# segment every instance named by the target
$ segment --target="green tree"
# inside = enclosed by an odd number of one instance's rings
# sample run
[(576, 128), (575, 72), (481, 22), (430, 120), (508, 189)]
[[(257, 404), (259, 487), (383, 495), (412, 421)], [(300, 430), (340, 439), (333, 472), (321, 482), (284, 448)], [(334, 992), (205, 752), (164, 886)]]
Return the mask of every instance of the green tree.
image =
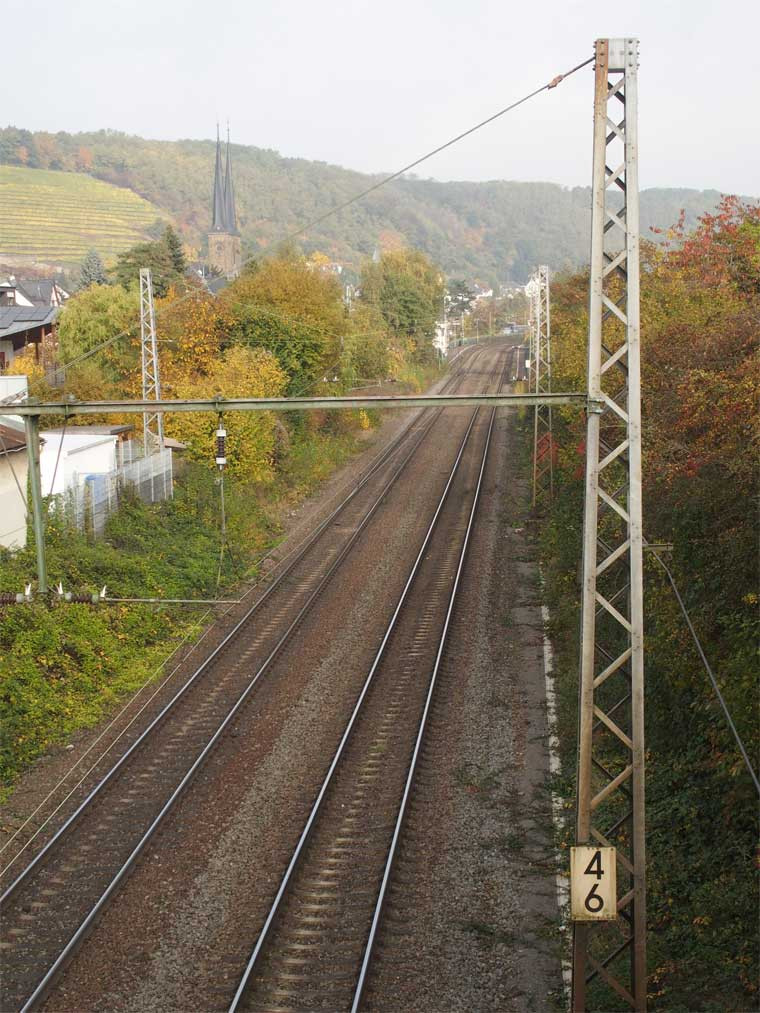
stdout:
[(173, 267), (177, 274), (184, 275), (187, 265), (180, 238), (170, 223), (167, 225), (163, 235), (163, 240), (168, 250)]
[(170, 287), (183, 284), (183, 275), (176, 270), (170, 250), (164, 238), (156, 241), (137, 244), (119, 255), (115, 266), (112, 270), (113, 281), (125, 288), (135, 286), (139, 281), (140, 268), (150, 268), (154, 294), (158, 297), (164, 297), (168, 292)]
[(120, 285), (93, 285), (68, 299), (60, 314), (58, 326), (59, 354), (62, 365), (68, 363), (114, 339), (113, 343), (104, 348), (98, 360), (103, 366), (104, 377), (120, 381), (134, 366), (138, 358), (136, 339), (139, 334), (139, 295), (134, 287), (128, 291)]
[(88, 252), (83, 261), (80, 270), (78, 282), (79, 289), (85, 289), (93, 285), (102, 285), (107, 283), (107, 279), (105, 269), (102, 261), (97, 251), (93, 248)]
[(442, 275), (436, 265), (420, 251), (404, 249), (384, 253), (379, 260), (366, 261), (362, 269), (361, 284), (362, 301), (379, 310), (392, 334), (397, 338), (410, 337), (415, 344), (418, 358), (425, 358), (432, 354), (432, 338), (442, 310), (444, 291)]
[(324, 342), (323, 337), (315, 326), (285, 316), (276, 310), (251, 304), (238, 304), (230, 334), (233, 343), (252, 349), (261, 348), (271, 352), (289, 378), (286, 394), (295, 396), (304, 392), (320, 377), (322, 371)]
[[(680, 224), (672, 232), (673, 246), (642, 246), (641, 343), (644, 518), (647, 538), (673, 544), (667, 560), (750, 756), (758, 756), (757, 694), (758, 593), (757, 586), (757, 494), (760, 441), (755, 419), (760, 387), (757, 353), (757, 322), (760, 317), (760, 209), (728, 197), (689, 234)], [(756, 795), (670, 588), (655, 560), (648, 560), (645, 586), (647, 625), (647, 708), (649, 857), (647, 914), (650, 924), (651, 1008), (661, 1010), (749, 1009), (756, 1003), (758, 974), (754, 927), (758, 902), (756, 856)], [(577, 414), (558, 408), (553, 428), (558, 447), (554, 500), (543, 530), (545, 574), (556, 644), (560, 732), (565, 770), (573, 774), (577, 691), (578, 575), (584, 478), (583, 462), (585, 423)], [(557, 389), (582, 389), (585, 385), (589, 277), (578, 275), (552, 283), (552, 370)], [(683, 840), (689, 841), (689, 863), (679, 864)], [(595, 1008), (608, 1008), (601, 996)]]
[(463, 279), (454, 279), (449, 282), (447, 289), (448, 298), (452, 312), (459, 316), (469, 311), (475, 298), (475, 294), (470, 285)]
[(275, 311), (286, 325), (302, 335), (299, 341), (304, 344), (304, 355), (300, 369), (310, 373), (313, 350), (313, 338), (318, 338), (321, 343), (320, 361), (322, 366), (333, 365), (339, 359), (342, 340), (349, 331), (350, 326), (345, 314), (341, 286), (334, 276), (309, 263), (294, 249), (285, 249), (277, 256), (249, 264), (238, 278), (224, 290), (221, 297), (236, 317), (250, 326), (250, 309)]

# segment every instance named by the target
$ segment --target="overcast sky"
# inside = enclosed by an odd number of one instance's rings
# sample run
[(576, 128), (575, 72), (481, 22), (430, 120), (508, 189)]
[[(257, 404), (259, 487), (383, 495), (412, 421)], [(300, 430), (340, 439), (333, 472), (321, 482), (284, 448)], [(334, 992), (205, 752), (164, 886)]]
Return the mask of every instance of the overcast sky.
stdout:
[[(640, 177), (642, 186), (685, 186), (760, 196), (760, 132), (758, 128), (760, 5), (757, 0), (633, 0), (628, 3), (551, 0), (519, 4), (505, 0), (290, 0), (278, 3), (255, 0), (152, 0), (138, 5), (132, 0), (26, 0), (18, 31), (7, 37), (3, 55), (4, 79), (3, 120), (20, 128), (77, 131), (108, 127), (152, 138), (208, 138), (229, 116), (234, 141), (370, 172), (392, 171), (591, 55), (596, 37), (634, 35), (640, 39)], [(549, 180), (572, 186), (589, 184), (593, 74), (590, 67), (420, 167), (418, 174), (439, 179), (494, 179)]]

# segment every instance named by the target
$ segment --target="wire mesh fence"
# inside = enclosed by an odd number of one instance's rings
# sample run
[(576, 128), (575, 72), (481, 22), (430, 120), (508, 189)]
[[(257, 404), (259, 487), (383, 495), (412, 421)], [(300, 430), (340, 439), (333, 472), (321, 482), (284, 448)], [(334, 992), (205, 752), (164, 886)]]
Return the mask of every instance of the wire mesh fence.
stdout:
[(76, 476), (76, 482), (66, 495), (65, 514), (70, 523), (80, 530), (99, 536), (103, 534), (108, 516), (118, 508), (120, 500), (127, 490), (147, 503), (161, 502), (171, 498), (173, 489), (172, 450), (164, 449), (154, 454), (134, 459), (111, 472)]

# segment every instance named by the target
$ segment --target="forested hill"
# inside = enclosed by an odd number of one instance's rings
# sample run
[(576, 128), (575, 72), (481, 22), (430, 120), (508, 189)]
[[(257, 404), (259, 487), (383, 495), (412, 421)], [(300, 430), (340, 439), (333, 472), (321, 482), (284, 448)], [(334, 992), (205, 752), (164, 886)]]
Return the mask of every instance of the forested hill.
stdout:
[[(486, 283), (525, 281), (538, 262), (547, 262), (557, 269), (578, 265), (586, 259), (588, 248), (590, 189), (537, 182), (450, 182), (405, 178), (392, 183), (313, 229), (301, 240), (307, 252), (317, 249), (354, 270), (378, 246), (385, 249), (401, 242), (422, 249), (442, 265), (448, 275)], [(108, 130), (91, 133), (35, 133), (11, 127), (0, 131), (0, 163), (87, 174), (133, 191), (173, 216), (187, 243), (202, 252), (210, 215), (210, 199), (215, 147), (212, 141), (154, 142)], [(271, 150), (233, 144), (232, 153), (239, 222), (247, 256), (272, 245), (313, 218), (368, 186), (376, 178), (320, 162), (283, 157)], [(719, 192), (676, 189), (650, 189), (641, 194), (642, 231), (675, 223), (683, 207), (688, 225), (718, 202)]]

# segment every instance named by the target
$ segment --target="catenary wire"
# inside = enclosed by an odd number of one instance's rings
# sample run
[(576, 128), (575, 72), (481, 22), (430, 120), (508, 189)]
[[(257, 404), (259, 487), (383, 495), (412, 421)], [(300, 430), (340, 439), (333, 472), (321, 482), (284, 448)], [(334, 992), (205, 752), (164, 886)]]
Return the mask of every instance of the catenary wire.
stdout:
[(760, 797), (760, 780), (751, 763), (746, 749), (729, 710), (710, 664), (706, 656), (692, 622), (689, 613), (669, 568), (657, 552), (650, 549), (651, 554), (660, 565), (667, 576), (679, 605), (693, 640), (732, 733), (736, 741), (738, 748), (758, 794)]
[(16, 473), (10, 453), (1, 434), (0, 435), (0, 447), (7, 460), (15, 483), (22, 500), (25, 508), (28, 513), (28, 508), (27, 501)]
[(53, 495), (60, 459), (68, 422), (68, 418), (65, 418), (62, 428), (53, 474), (51, 481), (50, 490), (48, 496), (50, 497)]
[[(271, 244), (273, 249), (299, 237), (312, 228), (398, 178), (402, 175), (532, 99), (543, 92), (556, 88), (558, 84), (594, 61), (595, 57), (592, 56), (534, 90), (399, 169), (306, 223), (297, 229), (285, 235), (275, 243)], [(99, 352), (132, 333), (131, 329), (118, 334), (55, 369), (56, 375)], [(175, 306), (196, 293), (188, 292), (170, 305)], [(261, 254), (252, 255), (243, 262), (242, 267), (257, 259)], [(156, 311), (156, 317), (160, 317), (161, 307)]]

